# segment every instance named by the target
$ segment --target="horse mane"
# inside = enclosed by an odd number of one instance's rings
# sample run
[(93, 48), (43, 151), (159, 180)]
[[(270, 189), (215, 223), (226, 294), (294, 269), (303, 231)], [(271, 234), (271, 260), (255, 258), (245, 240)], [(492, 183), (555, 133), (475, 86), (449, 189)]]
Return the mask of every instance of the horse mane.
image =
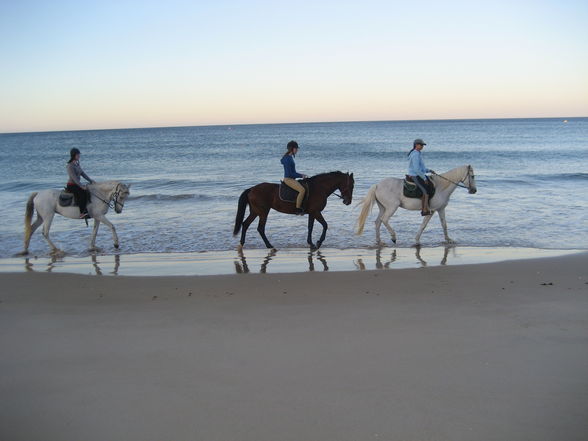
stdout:
[[(463, 174), (462, 169), (466, 169), (469, 165), (463, 165), (454, 168), (443, 173), (440, 173), (439, 175), (448, 179), (455, 182), (461, 179)], [(445, 179), (439, 179), (433, 176), (436, 185), (437, 185), (444, 189), (453, 184)]]
[(313, 180), (317, 178), (326, 177), (337, 176), (341, 175), (345, 175), (346, 174), (340, 171), (330, 171), (332, 172), (328, 172), (317, 174), (307, 179), (309, 180)]

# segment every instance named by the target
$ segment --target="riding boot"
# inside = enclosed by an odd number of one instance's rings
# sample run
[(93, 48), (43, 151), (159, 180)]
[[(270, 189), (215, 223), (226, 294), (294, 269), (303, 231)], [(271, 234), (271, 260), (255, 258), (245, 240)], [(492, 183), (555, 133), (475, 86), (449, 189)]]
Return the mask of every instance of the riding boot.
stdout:
[(421, 215), (423, 216), (427, 216), (431, 214), (428, 202), (429, 202), (429, 198), (428, 194), (424, 194), (421, 199), (422, 199), (422, 208)]

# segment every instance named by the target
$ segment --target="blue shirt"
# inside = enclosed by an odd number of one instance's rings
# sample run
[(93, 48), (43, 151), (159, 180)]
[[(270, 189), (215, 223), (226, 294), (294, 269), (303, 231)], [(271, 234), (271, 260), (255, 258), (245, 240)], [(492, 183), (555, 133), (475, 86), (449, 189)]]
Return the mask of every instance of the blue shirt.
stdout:
[(301, 178), (304, 176), (301, 174), (296, 172), (294, 159), (293, 159), (292, 155), (284, 155), (280, 161), (284, 167), (284, 177), (287, 178), (291, 178), (295, 179), (297, 178)]
[(413, 176), (419, 176), (424, 179), (426, 179), (426, 173), (432, 171), (426, 168), (423, 161), (422, 156), (420, 151), (415, 149), (410, 152), (408, 159), (409, 161), (408, 171), (408, 175)]

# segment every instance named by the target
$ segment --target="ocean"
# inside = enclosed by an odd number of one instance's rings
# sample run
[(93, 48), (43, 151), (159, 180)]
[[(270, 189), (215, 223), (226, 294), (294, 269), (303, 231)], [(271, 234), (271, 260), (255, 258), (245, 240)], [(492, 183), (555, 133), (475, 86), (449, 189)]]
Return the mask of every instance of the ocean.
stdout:
[[(588, 182), (588, 118), (550, 118), (546, 119), (506, 119), (319, 123), (218, 126), (0, 134), (0, 258), (10, 257), (22, 250), (23, 220), (26, 200), (32, 191), (63, 187), (67, 179), (65, 167), (71, 147), (80, 148), (82, 168), (95, 180), (120, 180), (131, 184), (131, 195), (121, 215), (111, 212), (108, 217), (116, 226), (121, 243), (120, 254), (203, 252), (233, 250), (239, 239), (231, 236), (240, 192), (260, 182), (278, 182), (284, 173), (280, 161), (288, 140), (296, 140), (301, 147), (296, 159), (297, 171), (310, 175), (337, 170), (355, 173), (354, 204), (345, 207), (338, 198), (332, 197), (323, 213), (329, 225), (325, 247), (340, 249), (373, 247), (375, 210), (369, 218), (363, 236), (356, 236), (353, 229), (360, 210), (356, 206), (371, 185), (387, 177), (401, 177), (406, 173), (407, 155), (414, 138), (422, 138), (428, 143), (423, 152), (426, 166), (440, 173), (468, 163), (475, 169), (478, 192), (474, 196), (459, 188), (454, 192), (446, 211), (450, 236), (462, 247), (527, 247), (547, 249), (588, 249), (588, 198), (585, 187)], [(306, 247), (307, 218), (272, 212), (265, 231), (273, 245), (279, 249)], [(91, 230), (84, 222), (55, 216), (51, 231), (52, 240), (73, 257), (86, 255)], [(410, 247), (422, 219), (418, 212), (399, 210), (391, 220), (398, 233), (398, 248)], [(425, 247), (436, 247), (444, 240), (438, 217), (434, 217), (420, 240)], [(32, 239), (30, 251), (37, 256), (48, 256), (49, 248), (38, 229)], [(96, 242), (105, 254), (114, 253), (110, 231), (102, 225)], [(253, 224), (248, 233), (246, 248), (265, 248)], [(382, 239), (390, 240), (382, 227)], [(315, 238), (322, 228), (315, 226)]]

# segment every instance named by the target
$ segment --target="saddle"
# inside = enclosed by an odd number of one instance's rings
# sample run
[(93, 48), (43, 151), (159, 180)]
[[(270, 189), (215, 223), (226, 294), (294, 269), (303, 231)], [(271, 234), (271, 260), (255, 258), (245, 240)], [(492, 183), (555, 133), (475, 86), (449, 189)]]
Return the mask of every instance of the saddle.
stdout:
[[(420, 199), (423, 195), (420, 189), (414, 182), (411, 176), (406, 175), (403, 184), (403, 196), (410, 198), (416, 198)], [(426, 187), (429, 198), (433, 197), (435, 193), (435, 186), (432, 181), (428, 178), (426, 185)]]
[[(61, 207), (73, 207), (78, 206), (74, 193), (71, 193), (65, 189), (61, 191), (59, 197), (58, 202)], [(86, 190), (87, 198), (87, 203), (90, 204), (91, 193)]]
[[(282, 181), (281, 181), (279, 185), (279, 197), (281, 201), (295, 203), (297, 198), (298, 192), (287, 185)], [(305, 189), (305, 194), (302, 206), (306, 208), (308, 198), (310, 193), (308, 183), (306, 180), (297, 180)]]

